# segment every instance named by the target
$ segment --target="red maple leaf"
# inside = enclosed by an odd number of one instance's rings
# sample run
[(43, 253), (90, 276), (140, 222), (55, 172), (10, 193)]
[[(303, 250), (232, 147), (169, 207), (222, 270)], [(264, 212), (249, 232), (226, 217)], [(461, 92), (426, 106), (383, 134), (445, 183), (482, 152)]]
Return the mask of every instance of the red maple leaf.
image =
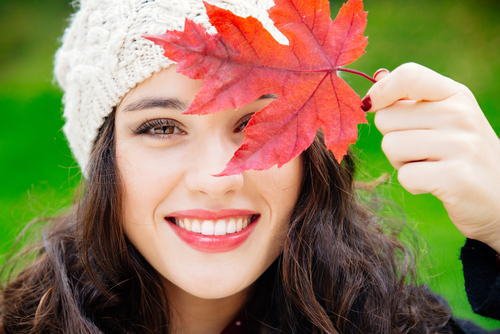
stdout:
[(236, 174), (249, 169), (260, 170), (267, 169), (275, 165), (282, 166), (308, 148), (320, 126), (324, 132), (326, 144), (340, 163), (350, 143), (354, 143), (357, 137), (357, 124), (366, 122), (365, 114), (362, 110), (359, 96), (336, 73), (341, 67), (354, 61), (362, 55), (367, 44), (367, 38), (363, 36), (367, 21), (361, 0), (349, 0), (341, 9), (335, 21), (331, 20), (328, 0), (275, 0), (275, 5), (267, 11), (275, 25), (288, 39), (289, 45), (279, 44), (255, 17), (244, 18), (236, 16), (232, 12), (204, 3), (211, 23), (218, 32), (212, 36), (204, 27), (186, 18), (184, 31), (169, 31), (161, 35), (148, 35), (144, 37), (163, 47), (166, 57), (178, 63), (177, 71), (194, 79), (203, 79), (204, 83), (185, 114), (203, 114), (214, 113), (231, 108), (237, 109), (256, 100), (264, 94), (275, 94), (279, 97), (263, 109), (253, 115), (244, 131), (245, 140), (219, 176)]

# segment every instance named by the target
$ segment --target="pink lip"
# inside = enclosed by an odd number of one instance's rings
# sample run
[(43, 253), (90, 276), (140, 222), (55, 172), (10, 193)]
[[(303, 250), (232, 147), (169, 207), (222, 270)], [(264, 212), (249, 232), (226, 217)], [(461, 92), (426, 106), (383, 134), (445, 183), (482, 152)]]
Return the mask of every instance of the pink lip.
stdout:
[(242, 216), (251, 215), (258, 215), (259, 213), (254, 211), (237, 209), (226, 209), (218, 211), (210, 211), (202, 209), (194, 209), (192, 210), (186, 210), (178, 211), (170, 213), (169, 217), (188, 218), (193, 218), (197, 219), (208, 220), (225, 219), (225, 218)]
[(189, 210), (173, 212), (165, 218), (177, 236), (191, 247), (196, 250), (209, 253), (227, 252), (233, 250), (242, 245), (254, 230), (259, 220), (260, 215), (244, 229), (236, 233), (224, 235), (205, 235), (188, 231), (178, 226), (167, 217), (184, 218), (190, 218), (207, 220), (211, 220), (250, 215), (259, 215), (259, 213), (250, 210), (228, 209), (215, 212), (199, 209), (194, 210)]

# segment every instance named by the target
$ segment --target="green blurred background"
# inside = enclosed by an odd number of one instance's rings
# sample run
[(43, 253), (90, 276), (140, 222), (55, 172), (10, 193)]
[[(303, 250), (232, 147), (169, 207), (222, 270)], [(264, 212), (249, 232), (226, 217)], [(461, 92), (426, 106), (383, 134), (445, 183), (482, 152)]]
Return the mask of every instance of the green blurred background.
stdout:
[[(17, 234), (27, 222), (35, 217), (56, 215), (71, 203), (71, 196), (79, 181), (79, 172), (61, 131), (62, 119), (61, 92), (53, 82), (52, 71), (53, 56), (69, 16), (74, 10), (68, 0), (0, 0), (0, 255), (1, 263)], [(393, 69), (403, 63), (411, 61), (425, 65), (468, 86), (475, 94), (484, 112), (496, 131), (500, 131), (498, 99), (500, 88), (500, 0), (460, 0), (446, 1), (424, 0), (365, 0), (365, 7), (369, 12), (366, 34), (369, 38), (367, 54), (349, 67), (371, 74), (381, 67)], [(421, 249), (425, 266), (421, 267), (424, 277), (433, 290), (442, 294), (449, 300), (457, 317), (468, 318), (487, 328), (500, 328), (500, 322), (485, 319), (473, 314), (465, 296), (458, 252), (465, 239), (451, 223), (441, 203), (429, 195), (412, 196), (397, 185), (397, 176), (380, 149), (381, 135), (373, 124), (373, 115), (369, 115), (369, 125), (361, 125), (361, 133), (356, 147), (363, 164), (361, 178), (377, 177), (388, 172), (392, 177), (392, 186), (386, 195), (405, 210), (407, 224), (422, 234), (428, 244)], [(343, 76), (361, 96), (371, 87), (369, 81), (347, 74)], [(334, 0), (331, 12), (336, 14), (342, 2)]]

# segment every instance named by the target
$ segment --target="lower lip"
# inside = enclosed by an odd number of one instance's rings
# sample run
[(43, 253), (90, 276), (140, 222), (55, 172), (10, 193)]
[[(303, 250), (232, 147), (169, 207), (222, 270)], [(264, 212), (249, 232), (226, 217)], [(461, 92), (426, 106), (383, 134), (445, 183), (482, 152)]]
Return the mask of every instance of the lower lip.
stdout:
[(244, 229), (236, 233), (224, 235), (205, 235), (188, 231), (178, 226), (170, 220), (167, 220), (171, 227), (178, 237), (194, 249), (203, 252), (212, 253), (227, 252), (235, 249), (242, 245), (254, 230), (260, 216), (259, 216)]

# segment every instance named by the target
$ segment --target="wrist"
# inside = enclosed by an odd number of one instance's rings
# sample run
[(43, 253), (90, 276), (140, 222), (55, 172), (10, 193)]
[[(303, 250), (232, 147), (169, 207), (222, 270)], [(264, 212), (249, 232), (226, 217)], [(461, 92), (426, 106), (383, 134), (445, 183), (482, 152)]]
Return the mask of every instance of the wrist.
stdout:
[(488, 241), (485, 242), (486, 244), (494, 250), (495, 250), (497, 254), (500, 254), (500, 238), (495, 238), (488, 242)]

